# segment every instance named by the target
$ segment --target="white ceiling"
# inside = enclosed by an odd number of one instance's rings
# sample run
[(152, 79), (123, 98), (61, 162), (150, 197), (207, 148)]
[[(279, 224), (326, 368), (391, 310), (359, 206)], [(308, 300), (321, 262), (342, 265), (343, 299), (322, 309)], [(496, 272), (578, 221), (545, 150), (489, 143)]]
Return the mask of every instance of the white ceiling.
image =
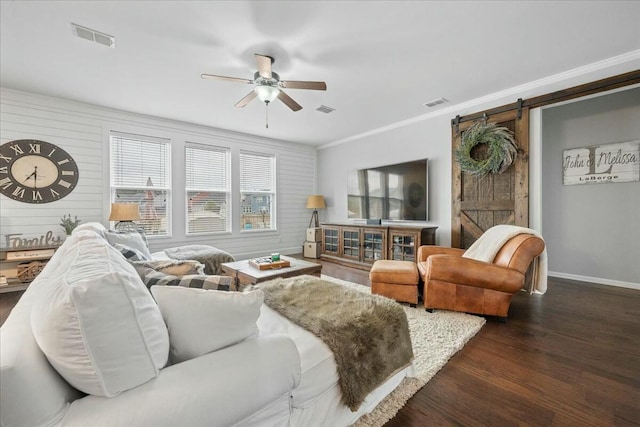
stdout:
[[(1, 1), (0, 84), (4, 87), (75, 100), (97, 105), (284, 140), (316, 145), (333, 143), (435, 111), (422, 105), (435, 98), (444, 97), (456, 104), (639, 49), (640, 45), (640, 2), (589, 1), (477, 2), (361, 1), (222, 1)], [(254, 52), (275, 57), (273, 68), (285, 80), (323, 80), (328, 86), (327, 92), (290, 89), (286, 92), (305, 108), (294, 113), (277, 100), (269, 107), (269, 129), (265, 129), (265, 105), (256, 99), (243, 109), (233, 106), (253, 88), (249, 85), (200, 79), (201, 72), (251, 79), (256, 69)], [(113, 49), (72, 36), (71, 22), (115, 36), (117, 46)], [(321, 104), (337, 109), (329, 115), (314, 110)]]

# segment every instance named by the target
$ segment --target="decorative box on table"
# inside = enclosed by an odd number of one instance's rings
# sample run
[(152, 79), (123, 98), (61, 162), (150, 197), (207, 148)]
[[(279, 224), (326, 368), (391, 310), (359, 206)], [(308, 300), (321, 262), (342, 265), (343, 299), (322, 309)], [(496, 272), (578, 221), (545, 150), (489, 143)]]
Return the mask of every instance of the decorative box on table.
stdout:
[(258, 258), (249, 260), (249, 265), (260, 270), (265, 270), (285, 268), (291, 266), (290, 261), (284, 260), (280, 260), (274, 261), (269, 257), (264, 257), (262, 258)]

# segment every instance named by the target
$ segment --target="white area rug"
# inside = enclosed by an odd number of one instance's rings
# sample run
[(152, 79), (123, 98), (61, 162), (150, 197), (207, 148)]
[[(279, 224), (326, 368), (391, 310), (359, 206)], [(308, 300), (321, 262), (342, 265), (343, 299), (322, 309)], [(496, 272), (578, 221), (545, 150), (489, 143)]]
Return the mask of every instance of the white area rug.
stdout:
[[(414, 354), (414, 364), (416, 368), (417, 378), (405, 378), (398, 388), (388, 396), (370, 413), (360, 418), (353, 426), (358, 427), (365, 427), (382, 426), (396, 415), (400, 408), (442, 368), (450, 358), (466, 344), (482, 327), (485, 323), (485, 318), (462, 313), (443, 311), (427, 312), (420, 306), (413, 308), (406, 304), (402, 304), (408, 319)], [(322, 279), (341, 284), (370, 294), (370, 288), (323, 275)]]

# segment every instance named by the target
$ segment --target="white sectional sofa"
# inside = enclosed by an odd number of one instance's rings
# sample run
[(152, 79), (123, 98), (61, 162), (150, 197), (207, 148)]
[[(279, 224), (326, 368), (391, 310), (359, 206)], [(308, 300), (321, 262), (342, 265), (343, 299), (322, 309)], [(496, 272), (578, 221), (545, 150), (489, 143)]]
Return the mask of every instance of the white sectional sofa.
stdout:
[[(102, 227), (97, 223), (94, 230), (85, 228), (68, 238), (21, 298), (0, 330), (0, 423), (2, 427), (71, 426), (154, 426), (347, 426), (372, 409), (406, 377), (412, 373), (412, 367), (401, 370), (370, 394), (356, 413), (341, 404), (335, 360), (329, 348), (315, 336), (284, 318), (263, 304), (257, 309), (254, 333), (234, 344), (175, 363), (169, 362), (170, 337), (160, 309), (133, 267), (101, 235)], [(196, 332), (215, 331), (217, 324), (192, 324)], [(193, 292), (219, 292), (198, 290)]]

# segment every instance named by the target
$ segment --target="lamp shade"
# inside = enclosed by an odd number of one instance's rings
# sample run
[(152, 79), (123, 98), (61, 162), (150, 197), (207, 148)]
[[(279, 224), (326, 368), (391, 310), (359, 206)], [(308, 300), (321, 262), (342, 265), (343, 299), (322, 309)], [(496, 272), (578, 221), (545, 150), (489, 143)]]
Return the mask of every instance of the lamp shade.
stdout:
[(111, 210), (109, 218), (109, 221), (134, 221), (140, 219), (139, 206), (135, 203), (113, 203), (111, 206)]
[(310, 195), (309, 197), (308, 195), (307, 203), (306, 207), (310, 209), (326, 208), (326, 206), (324, 198), (322, 195)]

